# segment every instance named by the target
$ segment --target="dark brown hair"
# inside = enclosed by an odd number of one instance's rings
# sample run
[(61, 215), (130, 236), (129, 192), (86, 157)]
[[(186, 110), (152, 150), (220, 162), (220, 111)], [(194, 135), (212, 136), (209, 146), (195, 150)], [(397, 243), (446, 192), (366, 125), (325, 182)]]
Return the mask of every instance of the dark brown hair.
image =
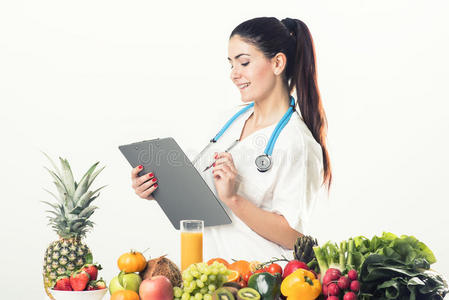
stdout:
[(282, 74), (290, 95), (295, 90), (298, 104), (303, 119), (316, 141), (320, 144), (322, 149), (324, 174), (323, 182), (329, 189), (332, 179), (332, 174), (329, 156), (326, 144), (327, 128), (327, 120), (322, 103), (320, 93), (318, 87), (315, 60), (315, 52), (312, 37), (308, 28), (303, 22), (297, 19), (286, 18), (281, 21), (273, 17), (261, 17), (248, 20), (238, 25), (231, 33), (230, 39), (236, 34), (245, 41), (259, 49), (269, 60), (282, 51), (287, 57), (287, 62), (285, 70)]

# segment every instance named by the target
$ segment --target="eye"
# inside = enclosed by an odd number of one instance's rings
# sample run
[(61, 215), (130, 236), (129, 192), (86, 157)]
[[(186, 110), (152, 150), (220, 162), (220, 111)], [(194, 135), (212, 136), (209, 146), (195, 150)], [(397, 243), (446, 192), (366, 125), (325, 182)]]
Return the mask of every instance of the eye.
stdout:
[[(250, 63), (248, 62), (247, 63), (243, 63), (240, 65), (245, 66), (246, 66)], [(231, 66), (231, 70), (233, 68), (232, 64)]]

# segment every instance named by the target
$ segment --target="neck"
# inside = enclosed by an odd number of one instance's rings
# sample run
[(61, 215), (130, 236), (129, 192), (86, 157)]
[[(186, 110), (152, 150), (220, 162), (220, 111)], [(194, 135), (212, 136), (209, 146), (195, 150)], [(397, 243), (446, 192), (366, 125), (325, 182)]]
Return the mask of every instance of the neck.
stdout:
[(252, 117), (251, 115), (252, 122), (255, 127), (265, 127), (278, 122), (289, 108), (290, 100), (290, 96), (286, 90), (278, 93), (273, 93), (267, 97), (266, 97), (254, 102), (254, 111)]

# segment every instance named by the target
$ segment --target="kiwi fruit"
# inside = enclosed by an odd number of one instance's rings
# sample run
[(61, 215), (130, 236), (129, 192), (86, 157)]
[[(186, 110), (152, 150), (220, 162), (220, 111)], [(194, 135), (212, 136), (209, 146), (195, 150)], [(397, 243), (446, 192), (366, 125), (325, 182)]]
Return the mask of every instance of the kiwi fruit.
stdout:
[(233, 293), (230, 291), (229, 291), (227, 287), (222, 287), (218, 289), (212, 294), (212, 300), (235, 300)]
[(235, 282), (225, 282), (223, 285), (223, 287), (232, 287), (237, 289), (237, 290), (241, 289), (241, 287), (239, 283)]
[(239, 290), (237, 294), (237, 299), (240, 300), (260, 300), (260, 295), (255, 289), (246, 287)]

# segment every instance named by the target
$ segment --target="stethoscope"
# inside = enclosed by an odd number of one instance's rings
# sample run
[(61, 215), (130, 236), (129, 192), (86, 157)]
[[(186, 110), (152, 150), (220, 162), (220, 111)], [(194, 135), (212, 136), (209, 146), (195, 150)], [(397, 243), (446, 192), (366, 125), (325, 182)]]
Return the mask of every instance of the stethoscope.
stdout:
[[(293, 96), (290, 96), (290, 105), (287, 111), (278, 123), (271, 135), (263, 154), (259, 155), (255, 160), (256, 166), (259, 172), (266, 172), (271, 168), (272, 164), (271, 156), (274, 148), (275, 143), (279, 135), (282, 130), (286, 125), (290, 119), (292, 115), (295, 110), (295, 100)], [(194, 164), (203, 153), (214, 143), (218, 141), (218, 140), (235, 120), (241, 115), (247, 111), (254, 106), (254, 102), (244, 107), (244, 108), (239, 111), (232, 117), (228, 121), (218, 133), (215, 137), (211, 139), (209, 143), (196, 157), (192, 162)], [(236, 140), (229, 148), (224, 151), (227, 152), (236, 145), (239, 140)], [(204, 169), (206, 170), (212, 166), (212, 165)]]

